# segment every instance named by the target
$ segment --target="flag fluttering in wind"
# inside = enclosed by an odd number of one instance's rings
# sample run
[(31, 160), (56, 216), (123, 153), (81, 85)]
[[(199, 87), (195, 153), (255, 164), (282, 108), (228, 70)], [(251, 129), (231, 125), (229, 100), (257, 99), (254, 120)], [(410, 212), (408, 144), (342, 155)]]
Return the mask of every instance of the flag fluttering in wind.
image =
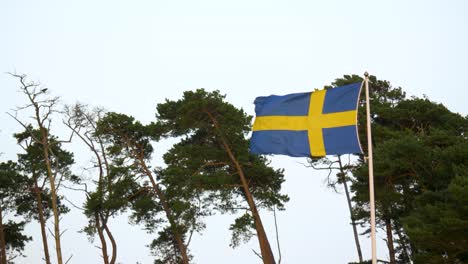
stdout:
[(273, 95), (264, 97), (256, 97), (255, 102), (256, 118), (253, 127), (250, 149), (253, 154), (279, 154), (297, 157), (319, 157), (327, 155), (332, 155), (352, 153), (362, 153), (357, 130), (357, 110), (359, 97), (362, 84), (356, 83), (326, 90), (320, 90), (312, 92), (291, 94), (280, 96)]
[[(257, 154), (279, 154), (297, 157), (320, 157), (328, 155), (333, 155), (363, 153), (360, 145), (357, 128), (357, 112), (361, 88), (365, 83), (366, 99), (367, 133), (367, 141), (372, 142), (369, 96), (369, 75), (366, 71), (364, 83), (351, 84), (334, 88), (305, 93), (290, 94), (282, 96), (273, 95), (264, 97), (256, 97), (255, 102), (256, 118), (253, 127), (253, 132), (250, 144), (250, 152)], [(373, 163), (372, 144), (368, 144), (367, 158), (369, 170), (369, 184), (371, 237), (372, 247), (372, 264), (377, 264), (376, 245), (376, 232)]]

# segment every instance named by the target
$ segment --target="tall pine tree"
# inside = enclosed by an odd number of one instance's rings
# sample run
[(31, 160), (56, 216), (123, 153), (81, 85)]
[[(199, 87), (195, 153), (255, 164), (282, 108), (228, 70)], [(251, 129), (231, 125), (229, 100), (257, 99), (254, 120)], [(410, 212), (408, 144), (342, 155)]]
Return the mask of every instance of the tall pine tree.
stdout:
[(275, 206), (282, 208), (288, 197), (280, 193), (283, 175), (281, 170), (274, 170), (268, 166), (266, 159), (249, 153), (249, 143), (247, 136), (251, 128), (251, 117), (241, 110), (228, 103), (219, 92), (208, 92), (200, 88), (199, 90), (185, 92), (182, 99), (175, 101), (167, 101), (157, 106), (157, 116), (159, 123), (166, 131), (167, 135), (176, 137), (181, 136), (185, 138), (165, 155), (165, 160), (169, 165), (167, 170), (172, 170), (165, 176), (176, 178), (194, 188), (211, 191), (209, 194), (221, 210), (228, 211), (238, 208), (246, 208), (244, 215), (237, 219), (232, 226), (233, 234), (233, 246), (237, 245), (244, 234), (249, 238), (254, 234), (249, 230), (254, 229), (258, 238), (263, 263), (275, 263), (274, 256), (260, 217), (258, 208), (267, 208), (271, 209)]

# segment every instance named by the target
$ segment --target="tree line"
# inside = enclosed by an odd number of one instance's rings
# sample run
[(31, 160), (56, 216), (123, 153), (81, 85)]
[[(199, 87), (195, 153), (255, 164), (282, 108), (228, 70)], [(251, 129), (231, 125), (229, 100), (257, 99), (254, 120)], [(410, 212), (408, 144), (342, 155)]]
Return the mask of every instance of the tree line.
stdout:
[[(38, 222), (42, 239), (43, 259), (35, 262), (64, 264), (69, 260), (62, 253), (60, 218), (70, 211), (63, 188), (84, 192), (83, 214), (89, 219), (82, 229), (89, 238), (98, 238), (102, 259), (95, 261), (111, 264), (119, 262), (118, 234), (109, 227), (117, 215), (127, 212), (131, 220), (155, 236), (148, 246), (157, 264), (192, 264), (195, 252), (189, 251), (193, 233), (201, 233), (207, 227), (204, 220), (212, 214), (238, 214), (229, 229), (232, 234), (230, 246), (235, 247), (256, 237), (260, 252), (255, 252), (264, 263), (281, 263), (281, 256), (274, 256), (259, 210), (284, 210), (289, 197), (280, 190), (285, 179), (284, 170), (271, 168), (268, 157), (249, 154), (249, 134), (253, 117), (228, 102), (219, 91), (209, 92), (203, 89), (185, 92), (180, 100), (167, 100), (157, 105), (154, 122), (143, 124), (131, 116), (78, 103), (64, 106), (44, 88), (23, 75), (11, 74), (18, 80), (21, 92), (28, 102), (8, 114), (23, 128), (12, 136), (21, 148), (16, 161), (0, 162), (0, 264), (13, 263), (32, 239), (23, 229), (31, 221)], [(468, 146), (465, 132), (468, 125), (468, 119), (426, 98), (408, 97), (401, 88), (370, 76), (373, 140), (375, 163), (376, 214), (378, 227), (386, 234), (385, 239), (388, 249), (388, 263), (466, 263), (468, 259)], [(336, 190), (343, 188), (350, 215), (349, 221), (352, 228), (359, 263), (369, 263), (362, 255), (359, 237), (369, 234), (369, 200), (366, 153), (351, 158), (342, 156), (307, 159), (311, 168), (329, 170), (328, 185)], [(64, 147), (71, 141), (79, 142), (92, 156), (89, 166), (92, 179), (84, 179), (73, 173), (74, 155)], [(164, 164), (153, 164), (152, 157), (160, 142), (168, 138), (178, 138), (177, 142), (163, 156)], [(323, 89), (363, 81), (358, 75), (345, 75)], [(68, 129), (70, 136), (64, 139), (58, 138), (53, 131), (53, 123), (61, 123)], [(367, 145), (365, 126), (359, 125), (359, 135), (364, 150)], [(360, 101), (358, 123), (365, 124), (364, 104)], [(48, 238), (47, 223), (53, 226)], [(365, 231), (359, 234), (357, 226)]]

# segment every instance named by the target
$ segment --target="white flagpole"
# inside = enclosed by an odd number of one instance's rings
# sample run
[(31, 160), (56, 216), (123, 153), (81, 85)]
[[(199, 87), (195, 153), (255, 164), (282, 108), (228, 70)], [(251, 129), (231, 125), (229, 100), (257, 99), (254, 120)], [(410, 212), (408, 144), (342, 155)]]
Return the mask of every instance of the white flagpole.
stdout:
[(370, 208), (371, 212), (371, 230), (372, 252), (372, 264), (377, 264), (376, 251), (376, 227), (375, 212), (374, 189), (373, 161), (372, 140), (371, 125), (370, 114), (369, 91), (369, 74), (365, 71), (365, 79), (366, 101), (367, 123), (367, 132), (368, 154), (369, 181)]

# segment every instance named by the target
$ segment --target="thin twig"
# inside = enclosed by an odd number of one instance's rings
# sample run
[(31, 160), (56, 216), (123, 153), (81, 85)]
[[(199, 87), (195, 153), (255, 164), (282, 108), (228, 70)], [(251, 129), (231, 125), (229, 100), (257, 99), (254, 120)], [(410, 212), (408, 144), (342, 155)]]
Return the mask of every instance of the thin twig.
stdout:
[(263, 259), (261, 255), (253, 249), (251, 249), (256, 256), (258, 256), (263, 262)]
[(85, 187), (85, 189), (81, 189), (69, 187), (65, 185), (62, 185), (64, 188), (75, 191), (81, 191), (86, 193), (89, 194), (89, 192), (87, 190), (87, 184), (85, 183), (77, 183), (77, 184), (86, 186)]
[(72, 254), (65, 263), (65, 264), (69, 264), (68, 263), (71, 259), (73, 256), (73, 254)]
[(274, 206), (273, 209), (274, 218), (275, 228), (277, 244), (279, 257), (278, 264), (281, 264), (281, 260), (282, 258), (280, 246), (279, 239), (279, 235), (277, 222), (276, 211), (276, 206)]
[(62, 197), (74, 207), (80, 210), (84, 211), (85, 209), (76, 205), (68, 199), (66, 197)]

